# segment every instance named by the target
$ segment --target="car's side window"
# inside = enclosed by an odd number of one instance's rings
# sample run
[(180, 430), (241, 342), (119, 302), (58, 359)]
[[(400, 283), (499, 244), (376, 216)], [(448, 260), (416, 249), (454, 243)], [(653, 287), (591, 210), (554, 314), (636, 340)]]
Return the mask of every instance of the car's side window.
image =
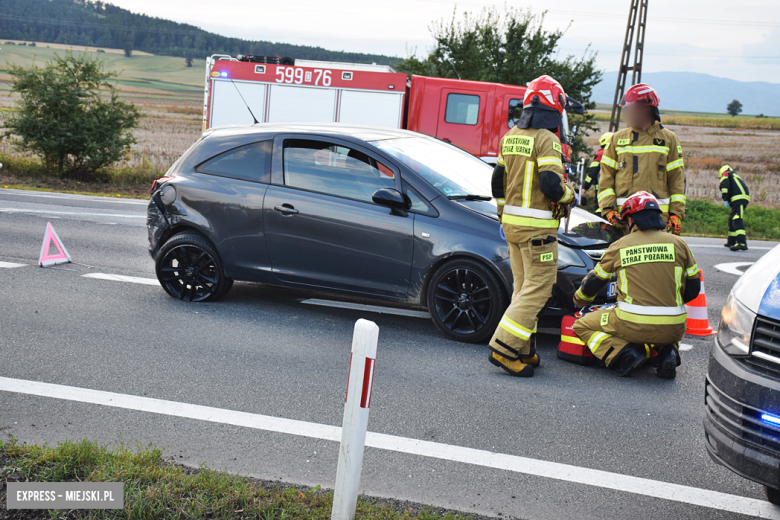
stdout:
[(420, 193), (409, 185), (406, 181), (402, 181), (403, 191), (408, 198), (410, 204), (409, 211), (427, 215), (437, 216), (438, 214), (434, 208), (424, 199)]
[(476, 125), (478, 121), (480, 97), (475, 95), (457, 94), (452, 93), (448, 94), (446, 107), (445, 122), (466, 125)]
[(373, 193), (382, 188), (395, 188), (395, 174), (390, 168), (364, 153), (358, 150), (323, 141), (299, 139), (284, 140), (283, 156), (284, 184), (288, 186), (367, 202), (371, 202)]
[(270, 170), (273, 141), (263, 141), (242, 146), (226, 151), (207, 160), (196, 166), (195, 171), (202, 173), (248, 181), (270, 183)]

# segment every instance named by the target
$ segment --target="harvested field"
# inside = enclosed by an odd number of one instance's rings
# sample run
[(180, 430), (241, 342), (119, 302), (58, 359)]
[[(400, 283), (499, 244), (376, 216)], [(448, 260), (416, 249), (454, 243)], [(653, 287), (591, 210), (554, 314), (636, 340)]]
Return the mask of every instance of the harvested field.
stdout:
[[(718, 170), (724, 164), (728, 164), (735, 168), (747, 183), (751, 192), (752, 204), (775, 209), (780, 208), (780, 131), (764, 130), (751, 130), (667, 124), (665, 126), (677, 134), (683, 147), (685, 160), (687, 183), (687, 195), (691, 198), (721, 203), (718, 181)], [(588, 144), (597, 148), (596, 136), (589, 136)], [(599, 123), (603, 131), (607, 131), (608, 123)]]

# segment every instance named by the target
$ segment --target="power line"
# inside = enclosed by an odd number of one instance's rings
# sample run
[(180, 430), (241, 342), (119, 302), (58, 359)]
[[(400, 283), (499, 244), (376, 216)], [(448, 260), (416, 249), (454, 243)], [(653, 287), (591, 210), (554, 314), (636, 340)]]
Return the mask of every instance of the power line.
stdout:
[[(680, 18), (648, 16), (648, 20), (661, 21), (669, 23), (676, 23), (689, 25), (693, 23), (715, 25), (728, 25), (764, 27), (780, 27), (780, 22), (749, 21), (704, 19), (687, 18)], [(541, 13), (545, 11), (551, 13), (587, 17), (621, 19), (625, 19), (625, 16), (609, 12), (599, 12), (587, 11), (589, 12), (548, 9), (532, 9), (530, 10)], [(501, 7), (495, 3), (488, 4), (484, 3), (453, 1), (447, 0), (418, 0), (424, 2), (431, 3), (444, 4), (452, 6), (459, 5), (468, 5), (478, 7)]]

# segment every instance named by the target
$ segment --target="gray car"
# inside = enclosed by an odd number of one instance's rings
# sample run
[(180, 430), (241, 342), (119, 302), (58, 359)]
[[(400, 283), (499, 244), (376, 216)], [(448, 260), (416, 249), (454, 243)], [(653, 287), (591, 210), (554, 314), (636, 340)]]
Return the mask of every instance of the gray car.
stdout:
[[(414, 132), (376, 127), (335, 124), (263, 124), (248, 126), (216, 128), (207, 132), (153, 186), (147, 213), (149, 248), (162, 287), (173, 297), (192, 302), (220, 299), (239, 280), (322, 290), (428, 307), (435, 324), (448, 336), (461, 341), (482, 342), (491, 336), (512, 295), (512, 277), (506, 243), (500, 237), (495, 205), (490, 188), (491, 167), (451, 144)], [(568, 233), (559, 232), (559, 279), (544, 313), (554, 316), (571, 312), (571, 296), (607, 246), (621, 236), (603, 220), (575, 208)]]

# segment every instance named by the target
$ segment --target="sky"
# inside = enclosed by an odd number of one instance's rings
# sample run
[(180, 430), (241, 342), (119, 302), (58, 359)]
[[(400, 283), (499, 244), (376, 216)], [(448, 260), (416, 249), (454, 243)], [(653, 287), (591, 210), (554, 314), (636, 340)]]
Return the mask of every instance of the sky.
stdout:
[[(200, 0), (107, 0), (111, 3), (132, 11), (194, 25), (215, 33), (252, 40), (263, 40), (324, 47), (329, 49), (382, 54), (404, 58), (416, 49), (418, 54), (425, 56), (434, 43), (429, 30), (431, 22), (451, 19), (455, 8), (459, 18), (464, 11), (478, 12), (487, 6), (529, 8), (537, 15), (547, 10), (544, 26), (547, 30), (567, 30), (560, 43), (560, 54), (581, 56), (590, 43), (597, 53), (597, 64), (602, 71), (618, 70), (630, 4), (630, 0), (560, 0), (553, 2), (506, 0), (506, 3), (487, 0), (450, 1), (446, 0), (397, 0), (382, 2), (363, 0), (284, 0), (272, 2), (265, 0), (223, 0), (219, 2)], [(780, 0), (651, 0), (648, 5), (643, 72), (685, 71), (697, 72), (744, 81), (763, 81), (780, 84)]]

